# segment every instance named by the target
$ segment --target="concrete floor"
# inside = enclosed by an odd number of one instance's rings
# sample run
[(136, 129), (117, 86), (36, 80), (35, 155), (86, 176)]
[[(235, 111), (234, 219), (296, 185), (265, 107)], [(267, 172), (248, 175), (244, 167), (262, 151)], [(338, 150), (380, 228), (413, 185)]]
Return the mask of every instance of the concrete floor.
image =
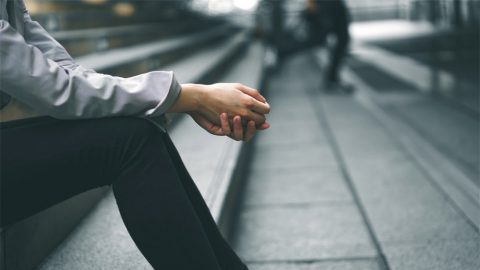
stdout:
[(272, 78), (267, 91), (272, 110), (269, 120), (273, 128), (258, 135), (242, 202), (238, 214), (233, 242), (236, 249), (252, 270), (357, 269), (409, 269), (453, 269), (472, 270), (480, 268), (480, 237), (477, 224), (466, 216), (463, 211), (412, 156), (411, 152), (399, 141), (400, 134), (395, 134), (354, 96), (339, 94), (325, 94), (320, 92), (320, 74), (311, 54), (307, 53), (288, 60)]

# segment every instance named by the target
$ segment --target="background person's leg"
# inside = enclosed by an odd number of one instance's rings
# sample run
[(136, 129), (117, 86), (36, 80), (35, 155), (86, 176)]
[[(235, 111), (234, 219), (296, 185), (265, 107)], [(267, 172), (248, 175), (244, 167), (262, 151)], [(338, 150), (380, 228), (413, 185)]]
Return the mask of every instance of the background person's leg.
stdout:
[(334, 33), (336, 39), (334, 48), (332, 49), (329, 66), (327, 70), (327, 74), (326, 79), (327, 83), (335, 84), (340, 82), (339, 74), (341, 65), (346, 56), (348, 51), (349, 39), (348, 28), (347, 30), (343, 29), (337, 29)]
[[(117, 118), (80, 121), (60, 121), (47, 118), (39, 122), (20, 122), (16, 125), (1, 125), (1, 173), (2, 225), (9, 224), (29, 216), (70, 197), (92, 188), (113, 183), (115, 195), (123, 218), (135, 242), (152, 265), (157, 269), (221, 269), (204, 228), (195, 211), (178, 177), (175, 166), (169, 157), (159, 129), (145, 119), (129, 118)], [(239, 263), (239, 269), (244, 266)]]

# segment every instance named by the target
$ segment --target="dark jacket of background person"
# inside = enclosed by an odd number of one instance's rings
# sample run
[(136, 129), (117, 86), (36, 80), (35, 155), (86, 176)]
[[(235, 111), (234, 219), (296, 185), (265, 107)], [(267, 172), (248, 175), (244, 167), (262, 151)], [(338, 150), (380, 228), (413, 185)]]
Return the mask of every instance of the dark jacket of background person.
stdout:
[(336, 35), (342, 36), (342, 38), (349, 38), (348, 28), (350, 21), (350, 16), (347, 7), (343, 0), (316, 0), (316, 9), (314, 12), (306, 10), (304, 14), (305, 20), (307, 21), (310, 40), (318, 45), (323, 45), (328, 34), (332, 33)]
[(347, 53), (350, 40), (349, 30), (350, 16), (346, 5), (343, 0), (316, 0), (314, 10), (308, 10), (305, 12), (305, 16), (309, 29), (309, 43), (312, 45), (323, 45), (329, 35), (335, 36), (335, 42), (330, 51), (330, 60), (326, 71), (324, 75), (326, 86), (339, 83), (339, 71), (341, 64)]

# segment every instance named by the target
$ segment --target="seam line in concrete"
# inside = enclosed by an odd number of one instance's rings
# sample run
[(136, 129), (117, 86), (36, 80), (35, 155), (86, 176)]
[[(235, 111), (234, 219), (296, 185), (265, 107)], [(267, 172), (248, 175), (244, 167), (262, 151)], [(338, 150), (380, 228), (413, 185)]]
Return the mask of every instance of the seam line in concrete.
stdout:
[[(444, 160), (439, 160), (444, 167), (450, 167), (449, 171), (458, 178), (466, 179), (462, 182), (454, 182), (449, 184), (455, 186), (462, 195), (470, 202), (474, 205), (475, 209), (471, 209), (462, 204), (454, 191), (448, 189), (445, 183), (439, 182), (429, 169), (429, 165), (416, 155), (422, 156), (427, 151), (433, 151), (424, 148), (426, 144), (416, 145), (416, 140), (425, 138), (419, 134), (411, 135), (408, 129), (415, 130), (407, 125), (397, 121), (397, 122), (388, 115), (384, 108), (378, 105), (372, 95), (372, 89), (366, 88), (359, 88), (355, 96), (357, 100), (384, 128), (386, 132), (390, 134), (393, 143), (406, 155), (410, 157), (414, 164), (424, 176), (429, 183), (439, 192), (440, 192), (449, 203), (466, 221), (477, 232), (479, 232), (479, 226), (476, 224), (479, 223), (478, 211), (478, 201), (471, 201), (472, 196), (467, 196), (467, 191), (471, 192), (478, 193), (478, 188), (468, 177), (463, 174), (464, 172), (457, 168), (455, 163), (446, 164)], [(407, 130), (402, 132), (401, 136), (394, 131), (399, 124), (402, 125), (403, 129), (407, 128)], [(355, 77), (348, 69), (349, 76), (355, 78), (357, 82), (361, 82), (359, 78)], [(407, 137), (411, 143), (413, 140), (415, 146), (413, 147), (405, 141)], [(419, 153), (418, 149), (423, 147), (423, 153)], [(439, 150), (431, 146), (435, 151)], [(362, 83), (363, 87), (367, 86)]]
[(307, 259), (293, 260), (251, 260), (245, 262), (248, 264), (311, 264), (315, 263), (334, 262), (346, 262), (363, 261), (367, 261), (378, 260), (378, 257), (341, 257), (339, 258), (333, 258), (317, 259), (305, 260)]
[[(319, 98), (315, 99), (312, 99), (312, 102), (317, 111), (316, 115), (323, 129), (335, 157), (337, 161), (342, 175), (353, 198), (354, 202), (358, 208), (373, 244), (378, 253), (379, 259), (379, 265), (380, 269), (385, 270), (390, 270), (390, 267), (386, 259), (384, 254), (383, 249), (375, 233), (371, 222), (362, 203), (348, 171), (346, 163), (343, 157), (328, 120), (325, 115), (325, 111), (322, 103)], [(319, 101), (316, 104), (314, 100)]]
[(335, 201), (331, 200), (333, 201), (318, 202), (298, 203), (283, 203), (273, 204), (251, 203), (252, 204), (246, 203), (243, 207), (250, 208), (260, 209), (269, 208), (305, 208), (303, 207), (312, 208), (330, 206), (346, 206), (350, 205), (354, 203), (354, 201), (350, 200), (341, 200)]
[[(323, 131), (336, 160), (337, 160), (340, 171), (343, 177), (357, 207), (362, 217), (364, 223), (369, 234), (375, 249), (377, 250), (379, 259), (378, 262), (380, 269), (385, 270), (390, 270), (390, 267), (386, 258), (379, 240), (373, 228), (372, 224), (364, 206), (360, 199), (359, 195), (348, 171), (348, 168), (342, 154), (329, 122), (325, 114), (325, 110), (318, 91), (313, 91), (314, 98), (310, 99), (315, 112), (316, 117)], [(312, 54), (311, 61), (314, 66), (321, 68), (320, 63), (314, 59), (317, 59)]]
[[(476, 173), (475, 170), (474, 165), (462, 159), (456, 154), (435, 140), (428, 137), (428, 134), (420, 128), (411, 120), (407, 117), (403, 115), (395, 108), (392, 112), (392, 116), (393, 116), (404, 122), (417, 134), (425, 140), (423, 141), (428, 141), (435, 149), (447, 159), (451, 161), (471, 182), (478, 188), (479, 186), (472, 177)], [(472, 198), (471, 194), (465, 193), (465, 196), (469, 198), (472, 202), (478, 205), (479, 203), (476, 198)], [(387, 114), (387, 110), (382, 105), (378, 105), (379, 108)], [(453, 182), (460, 190), (464, 189), (455, 182)]]

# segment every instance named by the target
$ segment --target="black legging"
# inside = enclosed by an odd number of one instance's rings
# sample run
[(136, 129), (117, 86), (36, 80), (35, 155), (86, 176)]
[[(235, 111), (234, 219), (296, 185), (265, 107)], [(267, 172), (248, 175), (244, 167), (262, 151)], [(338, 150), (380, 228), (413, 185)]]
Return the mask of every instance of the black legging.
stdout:
[(149, 121), (141, 118), (125, 117), (91, 120), (65, 121), (44, 117), (42, 118), (16, 121), (0, 124), (1, 168), (0, 178), (2, 186), (1, 193), (1, 222), (2, 226), (16, 222), (82, 192), (105, 185), (112, 185), (115, 197), (122, 217), (131, 236), (148, 261), (156, 269), (197, 270), (228, 270), (247, 269), (220, 234), (212, 217), (202, 197), (188, 173), (168, 135)]

